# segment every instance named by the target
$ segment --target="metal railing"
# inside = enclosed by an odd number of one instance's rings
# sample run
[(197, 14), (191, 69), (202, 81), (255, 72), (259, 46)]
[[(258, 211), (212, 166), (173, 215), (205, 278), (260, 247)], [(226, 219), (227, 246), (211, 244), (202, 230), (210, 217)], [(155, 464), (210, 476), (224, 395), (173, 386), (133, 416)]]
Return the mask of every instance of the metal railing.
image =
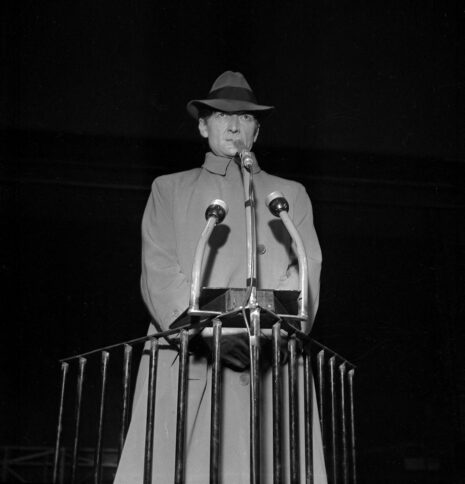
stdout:
[[(90, 438), (95, 449), (92, 462), (92, 483), (111, 482), (111, 477), (102, 475), (104, 440), (107, 413), (110, 399), (113, 421), (118, 421), (118, 433), (111, 424), (112, 435), (108, 438), (105, 447), (117, 447), (116, 460), (120, 457), (129, 424), (132, 393), (132, 374), (137, 351), (148, 345), (150, 354), (144, 464), (144, 484), (151, 484), (154, 434), (158, 431), (155, 427), (155, 397), (157, 381), (157, 364), (159, 352), (171, 348), (162, 338), (177, 335), (179, 343), (178, 397), (174, 479), (175, 484), (184, 482), (185, 460), (185, 434), (188, 379), (189, 332), (185, 328), (152, 335), (101, 348), (61, 360), (60, 398), (53, 470), (53, 483), (79, 483), (82, 462), (80, 458), (83, 420), (92, 418), (96, 421), (90, 425), (94, 432)], [(273, 348), (272, 363), (273, 385), (273, 466), (273, 478), (275, 483), (283, 482), (283, 472), (289, 472), (290, 483), (300, 483), (300, 466), (305, 465), (305, 483), (313, 483), (312, 400), (315, 390), (328, 479), (331, 484), (357, 484), (354, 408), (354, 382), (355, 366), (333, 351), (298, 332), (287, 335), (288, 361), (289, 447), (289, 469), (282, 469), (283, 438), (282, 427), (282, 363), (281, 359), (282, 335), (280, 323), (275, 323), (272, 332)], [(213, 323), (213, 338), (211, 388), (210, 482), (221, 482), (219, 467), (221, 388), (221, 323)], [(85, 400), (92, 412), (83, 412), (83, 397), (87, 386), (92, 387), (94, 401)], [(298, 392), (303, 392), (305, 407), (303, 422), (299, 421)], [(299, 432), (304, 432), (305, 462), (300, 463)], [(98, 371), (98, 382), (90, 385), (87, 376), (91, 368)], [(297, 367), (299, 363), (304, 367), (303, 388), (299, 388), (302, 383), (297, 376)], [(63, 457), (64, 440), (70, 450), (68, 464)], [(120, 375), (109, 385), (110, 369)], [(251, 454), (259, 450), (250, 448)]]
[[(53, 446), (0, 446), (0, 483), (36, 483), (40, 484), (51, 483), (54, 467), (54, 456), (55, 450)], [(93, 482), (93, 473), (95, 448), (81, 447), (79, 453), (77, 464), (81, 472), (77, 483), (88, 483)], [(72, 449), (65, 447), (61, 447), (57, 478), (60, 484), (68, 482), (67, 478), (72, 460)], [(103, 448), (103, 475), (110, 479), (116, 469), (118, 460), (118, 448)]]

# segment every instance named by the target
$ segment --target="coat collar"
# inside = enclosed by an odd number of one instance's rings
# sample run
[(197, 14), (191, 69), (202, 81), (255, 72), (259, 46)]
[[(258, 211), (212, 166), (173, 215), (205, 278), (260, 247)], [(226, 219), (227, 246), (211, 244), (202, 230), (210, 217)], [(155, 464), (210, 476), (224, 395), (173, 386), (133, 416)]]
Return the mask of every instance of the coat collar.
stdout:
[[(209, 172), (220, 175), (225, 176), (227, 172), (230, 165), (236, 161), (236, 158), (232, 158), (219, 156), (211, 152), (206, 153), (206, 154), (204, 163), (202, 167), (208, 170)], [(253, 164), (253, 175), (261, 171), (257, 161)]]

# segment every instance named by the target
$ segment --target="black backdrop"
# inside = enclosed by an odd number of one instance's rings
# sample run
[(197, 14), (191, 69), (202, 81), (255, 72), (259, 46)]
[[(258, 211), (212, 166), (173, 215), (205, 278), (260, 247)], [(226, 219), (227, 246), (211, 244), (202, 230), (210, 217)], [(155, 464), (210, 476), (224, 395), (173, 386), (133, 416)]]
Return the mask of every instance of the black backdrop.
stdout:
[[(2, 402), (0, 444), (47, 445), (54, 442), (59, 358), (144, 334), (148, 317), (139, 296), (139, 223), (153, 177), (200, 164), (202, 148), (194, 123), (185, 112), (185, 102), (205, 95), (216, 76), (227, 68), (243, 71), (262, 102), (277, 105), (277, 111), (263, 126), (256, 150), (266, 170), (304, 182), (314, 203), (315, 221), (324, 254), (321, 301), (314, 337), (356, 363), (357, 421), (360, 472), (367, 482), (449, 482), (459, 475), (464, 438), (463, 367), (464, 224), (463, 11), (458, 2), (431, 2), (386, 8), (302, 2), (284, 3), (166, 2), (117, 5), (103, 1), (72, 4), (28, 2), (7, 6), (2, 26), (2, 89), (1, 228), (2, 318), (6, 351), (2, 351)], [(409, 461), (418, 463), (417, 470), (409, 470)]]

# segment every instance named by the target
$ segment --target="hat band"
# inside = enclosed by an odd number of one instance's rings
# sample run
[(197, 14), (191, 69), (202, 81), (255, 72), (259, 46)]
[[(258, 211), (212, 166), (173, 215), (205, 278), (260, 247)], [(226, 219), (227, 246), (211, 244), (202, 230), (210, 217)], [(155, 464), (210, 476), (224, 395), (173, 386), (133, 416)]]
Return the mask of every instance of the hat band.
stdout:
[(207, 99), (227, 99), (241, 101), (245, 101), (250, 102), (255, 104), (257, 103), (252, 91), (248, 89), (239, 87), (233, 87), (227, 86), (210, 92)]

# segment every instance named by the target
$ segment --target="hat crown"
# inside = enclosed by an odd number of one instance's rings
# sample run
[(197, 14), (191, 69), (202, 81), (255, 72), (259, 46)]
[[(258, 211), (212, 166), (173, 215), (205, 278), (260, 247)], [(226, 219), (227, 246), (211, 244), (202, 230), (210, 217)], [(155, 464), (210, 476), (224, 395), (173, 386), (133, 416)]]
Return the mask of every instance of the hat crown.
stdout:
[(208, 99), (221, 99), (239, 101), (244, 101), (252, 103), (256, 103), (257, 102), (254, 94), (250, 86), (243, 75), (239, 72), (226, 71), (226, 72), (220, 75), (213, 84), (211, 89), (208, 95)]
[(222, 89), (226, 87), (230, 87), (246, 89), (252, 92), (252, 89), (241, 72), (226, 71), (217, 78), (214, 82), (210, 90), (210, 93), (217, 90)]
[(259, 105), (251, 88), (241, 72), (225, 71), (214, 82), (206, 99), (190, 100), (186, 106), (189, 114), (195, 118), (199, 117), (199, 109), (204, 108), (227, 112), (252, 112), (256, 115), (263, 115), (273, 110), (273, 106)]

